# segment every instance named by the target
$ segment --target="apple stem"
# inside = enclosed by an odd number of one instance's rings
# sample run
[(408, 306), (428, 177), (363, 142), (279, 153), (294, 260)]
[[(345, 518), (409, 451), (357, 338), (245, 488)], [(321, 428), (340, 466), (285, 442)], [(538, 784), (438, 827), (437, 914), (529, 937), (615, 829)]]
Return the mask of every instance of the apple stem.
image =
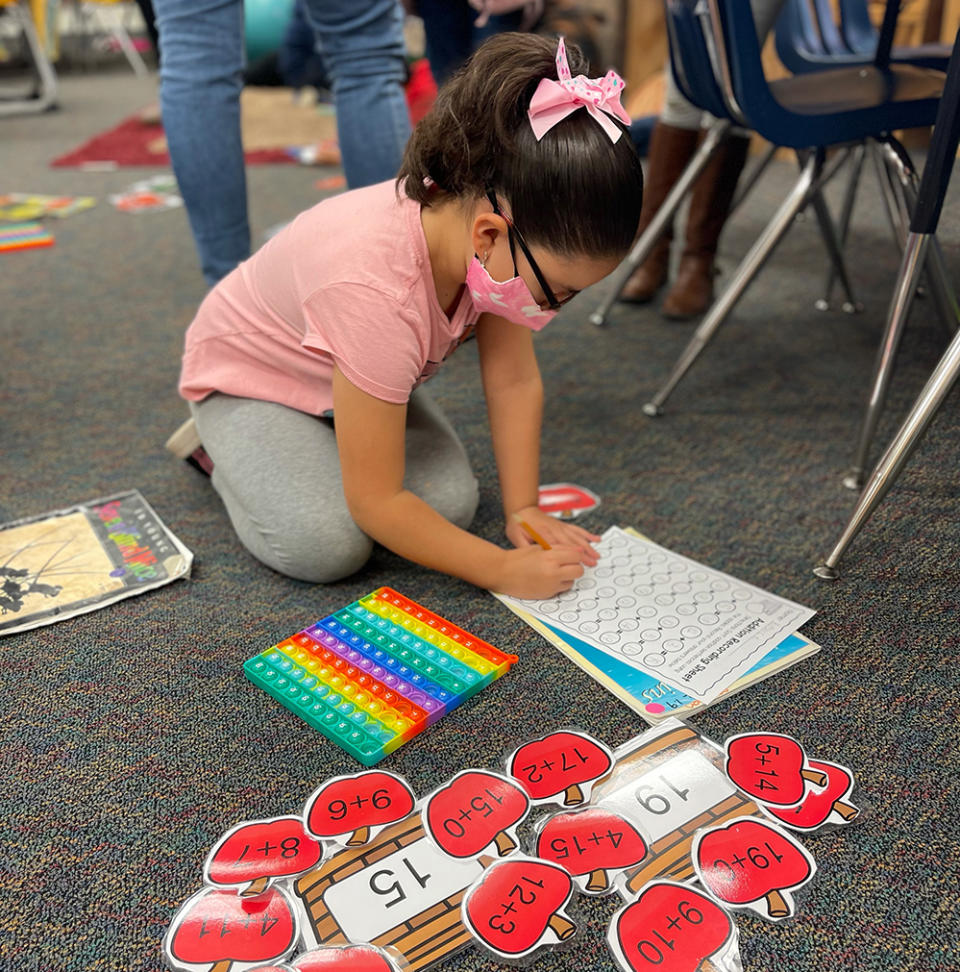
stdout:
[(791, 912), (790, 907), (785, 897), (778, 890), (771, 890), (766, 896), (766, 900), (769, 916), (772, 918), (783, 918), (789, 916)]
[(506, 832), (499, 832), (495, 839), (495, 843), (500, 857), (508, 855), (515, 849), (517, 845)]
[(233, 963), (232, 959), (225, 959), (219, 961), (211, 967), (210, 972), (228, 972)]
[(240, 891), (241, 897), (250, 897), (259, 895), (265, 891), (270, 882), (270, 877), (261, 877), (252, 881), (247, 887)]
[(828, 782), (828, 778), (826, 774), (820, 771), (809, 769), (803, 769), (801, 773), (802, 778), (807, 781), (819, 786), (826, 786)]
[(551, 928), (559, 940), (563, 941), (570, 937), (576, 930), (576, 925), (572, 922), (558, 914), (553, 914), (548, 923), (548, 927)]
[(590, 873), (589, 879), (586, 886), (588, 891), (597, 892), (605, 891), (609, 886), (609, 882), (605, 869), (597, 869)]
[(848, 822), (854, 819), (860, 812), (858, 808), (838, 800), (833, 805), (832, 809), (846, 821)]
[(581, 788), (576, 784), (572, 784), (565, 789), (564, 804), (566, 806), (576, 805), (584, 802), (584, 798)]
[(708, 958), (703, 960), (697, 968), (697, 972), (724, 972), (720, 969)]
[(367, 826), (361, 826), (355, 830), (347, 841), (346, 846), (351, 847), (359, 846), (367, 843), (370, 838), (370, 828)]

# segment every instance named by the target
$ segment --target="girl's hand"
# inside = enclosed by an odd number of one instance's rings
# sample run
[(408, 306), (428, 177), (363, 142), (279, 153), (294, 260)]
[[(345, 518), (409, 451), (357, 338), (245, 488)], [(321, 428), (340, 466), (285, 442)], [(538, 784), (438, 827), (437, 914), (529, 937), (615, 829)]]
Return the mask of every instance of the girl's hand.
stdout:
[(597, 564), (599, 556), (590, 543), (599, 540), (599, 536), (571, 523), (562, 521), (548, 515), (535, 506), (530, 506), (517, 511), (507, 520), (506, 533), (509, 540), (519, 549), (537, 545), (536, 541), (524, 530), (519, 521), (524, 521), (551, 547), (574, 546), (580, 551), (580, 561), (583, 565), (591, 567)]
[(499, 578), (495, 588), (498, 592), (522, 599), (548, 599), (571, 587), (576, 579), (583, 575), (584, 569), (582, 562), (583, 553), (580, 547), (567, 545), (553, 547), (549, 550), (544, 550), (535, 543), (509, 551), (503, 551), (503, 560)]

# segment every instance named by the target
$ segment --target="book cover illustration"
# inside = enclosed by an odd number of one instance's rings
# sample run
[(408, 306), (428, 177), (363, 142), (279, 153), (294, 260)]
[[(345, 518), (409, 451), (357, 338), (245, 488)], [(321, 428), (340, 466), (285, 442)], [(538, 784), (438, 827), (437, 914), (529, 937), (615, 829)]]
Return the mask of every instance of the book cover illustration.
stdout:
[(48, 624), (97, 609), (121, 599), (150, 590), (189, 574), (194, 555), (172, 534), (140, 493), (133, 490), (45, 514), (0, 524), (0, 636)]

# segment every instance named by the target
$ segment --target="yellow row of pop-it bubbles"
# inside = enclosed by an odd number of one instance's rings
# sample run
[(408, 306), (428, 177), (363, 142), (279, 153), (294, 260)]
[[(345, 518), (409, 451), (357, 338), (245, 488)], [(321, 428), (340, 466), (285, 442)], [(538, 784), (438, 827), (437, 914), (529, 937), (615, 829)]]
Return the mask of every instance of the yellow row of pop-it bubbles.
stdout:
[[(365, 764), (371, 766), (509, 669), (517, 657), (504, 653), (385, 587), (245, 662), (246, 676), (311, 725)], [(416, 612), (424, 622), (407, 611)]]

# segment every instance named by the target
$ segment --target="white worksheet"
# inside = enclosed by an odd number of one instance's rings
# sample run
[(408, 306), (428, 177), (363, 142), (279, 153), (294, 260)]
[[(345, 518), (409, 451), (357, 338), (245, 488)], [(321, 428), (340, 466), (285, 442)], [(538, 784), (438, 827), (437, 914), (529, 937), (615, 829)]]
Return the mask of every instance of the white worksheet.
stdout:
[(532, 615), (672, 685), (704, 703), (712, 701), (786, 637), (815, 615), (815, 611), (705, 566), (616, 527), (609, 528), (595, 547), (601, 556), (597, 567), (587, 569), (572, 589), (549, 600), (536, 601), (505, 598)]

